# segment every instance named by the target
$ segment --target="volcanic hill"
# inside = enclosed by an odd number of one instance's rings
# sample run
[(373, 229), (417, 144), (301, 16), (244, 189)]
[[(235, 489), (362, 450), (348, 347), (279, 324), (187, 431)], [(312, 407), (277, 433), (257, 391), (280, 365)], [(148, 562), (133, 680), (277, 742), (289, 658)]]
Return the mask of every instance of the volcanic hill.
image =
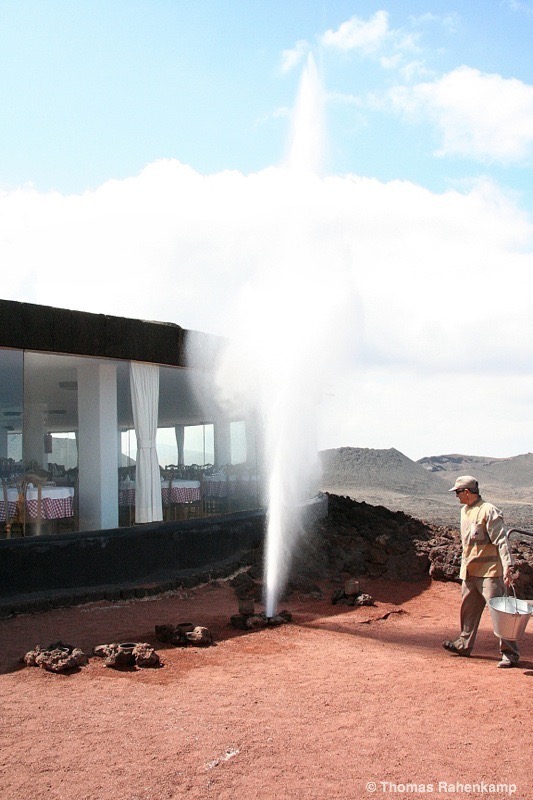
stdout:
[(454, 495), (448, 491), (458, 475), (470, 474), (478, 478), (483, 496), (501, 508), (507, 525), (533, 530), (533, 452), (503, 459), (458, 454), (433, 456), (414, 461), (395, 449), (378, 449), (342, 447), (321, 451), (319, 455), (322, 468), (321, 490), (401, 511), (423, 520), (446, 525), (457, 525), (459, 517), (459, 505)]

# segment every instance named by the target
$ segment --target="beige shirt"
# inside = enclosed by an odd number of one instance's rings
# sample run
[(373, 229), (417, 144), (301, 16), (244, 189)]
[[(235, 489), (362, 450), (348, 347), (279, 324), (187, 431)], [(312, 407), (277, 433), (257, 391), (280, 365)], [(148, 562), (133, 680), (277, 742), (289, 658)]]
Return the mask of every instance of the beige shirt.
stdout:
[(506, 535), (504, 530), (503, 517), (501, 511), (490, 503), (483, 501), (481, 497), (473, 506), (464, 505), (461, 510), (461, 536), (463, 549), (460, 576), (463, 581), (467, 576), (482, 577), (501, 577), (507, 567), (512, 566), (512, 559)]

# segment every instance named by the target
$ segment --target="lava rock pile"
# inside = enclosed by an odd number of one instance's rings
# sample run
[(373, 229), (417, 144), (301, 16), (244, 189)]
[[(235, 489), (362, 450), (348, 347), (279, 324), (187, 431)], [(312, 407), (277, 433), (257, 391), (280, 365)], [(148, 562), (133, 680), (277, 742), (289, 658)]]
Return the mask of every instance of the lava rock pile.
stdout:
[(73, 671), (88, 664), (88, 658), (82, 650), (71, 645), (65, 644), (61, 641), (57, 641), (44, 648), (37, 644), (34, 649), (26, 653), (20, 661), (30, 667), (39, 667), (47, 671), (55, 673), (64, 673)]
[[(375, 506), (333, 494), (328, 494), (328, 515), (302, 536), (293, 558), (288, 591), (308, 590), (316, 580), (338, 580), (341, 575), (364, 576), (394, 580), (417, 581), (431, 579), (458, 582), (461, 559), (461, 542), (459, 532), (456, 528), (426, 523), (399, 511), (392, 511), (382, 506)], [(533, 548), (530, 542), (513, 540), (511, 545), (514, 561), (515, 589), (520, 597), (533, 597)]]
[(161, 666), (161, 660), (158, 654), (150, 644), (140, 642), (138, 643), (116, 643), (104, 644), (96, 646), (93, 651), (94, 655), (104, 659), (103, 663), (106, 667), (118, 669), (126, 669), (134, 667), (146, 668), (147, 667), (157, 667)]
[(370, 595), (362, 592), (350, 593), (346, 593), (345, 589), (337, 589), (332, 592), (331, 601), (333, 605), (344, 605), (357, 607), (362, 606), (371, 606), (375, 605), (374, 598)]
[(177, 647), (189, 646), (206, 647), (214, 644), (214, 640), (212, 634), (206, 627), (200, 626), (196, 626), (192, 623), (187, 622), (174, 625), (168, 624), (155, 626), (155, 631), (156, 639), (161, 642), (171, 644)]
[(234, 615), (230, 618), (230, 623), (234, 628), (242, 630), (248, 630), (259, 629), (269, 627), (275, 627), (292, 621), (292, 616), (290, 612), (286, 610), (281, 610), (271, 617), (267, 617), (264, 612), (258, 613), (245, 614), (241, 613)]

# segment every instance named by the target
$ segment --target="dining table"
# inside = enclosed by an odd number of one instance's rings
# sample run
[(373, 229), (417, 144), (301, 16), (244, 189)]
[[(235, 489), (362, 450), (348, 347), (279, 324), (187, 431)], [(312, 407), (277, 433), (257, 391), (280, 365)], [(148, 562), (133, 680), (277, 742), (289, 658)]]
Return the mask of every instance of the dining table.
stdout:
[(259, 478), (255, 475), (237, 475), (233, 474), (217, 473), (216, 474), (205, 476), (203, 482), (203, 496), (206, 498), (224, 498), (229, 496), (234, 497), (253, 495), (257, 494), (259, 483)]
[[(200, 481), (196, 480), (174, 479), (172, 481), (166, 480), (161, 482), (161, 486), (162, 502), (163, 506), (178, 504), (184, 504), (198, 502), (201, 498), (201, 489)], [(120, 484), (119, 491), (119, 506), (134, 506), (136, 489), (135, 481), (125, 481)]]
[(176, 479), (161, 482), (162, 492), (162, 499), (163, 505), (191, 503), (201, 500), (201, 486), (200, 481), (196, 480)]
[[(74, 516), (74, 488), (44, 485), (41, 488), (41, 519), (46, 520), (62, 519)], [(39, 516), (39, 492), (38, 488), (29, 483), (25, 490), (25, 510), (29, 521), (36, 520)], [(17, 512), (17, 505), (19, 501), (19, 491), (17, 487), (7, 487), (8, 518), (14, 517)], [(6, 521), (6, 510), (3, 494), (0, 498), (0, 521)]]
[(230, 475), (228, 483), (228, 492), (230, 496), (235, 497), (257, 495), (259, 487), (259, 479), (257, 475)]
[(203, 496), (206, 498), (223, 498), (228, 496), (228, 481), (227, 476), (223, 473), (217, 473), (212, 475), (205, 475), (203, 479)]

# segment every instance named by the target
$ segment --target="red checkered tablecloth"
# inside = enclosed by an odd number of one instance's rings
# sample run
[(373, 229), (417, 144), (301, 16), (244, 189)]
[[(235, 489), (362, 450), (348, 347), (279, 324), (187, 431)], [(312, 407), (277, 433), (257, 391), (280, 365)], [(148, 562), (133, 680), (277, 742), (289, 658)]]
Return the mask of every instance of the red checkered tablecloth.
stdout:
[(203, 495), (207, 498), (220, 498), (227, 497), (228, 493), (228, 484), (226, 480), (210, 480), (206, 479), (203, 485)]
[[(162, 505), (189, 503), (198, 502), (201, 498), (200, 481), (177, 481), (175, 486), (174, 483), (170, 490), (168, 480), (161, 488), (162, 500)], [(124, 486), (119, 490), (119, 506), (135, 506), (135, 486), (128, 487)]]
[[(74, 489), (69, 487), (55, 487), (43, 486), (41, 490), (42, 494), (41, 501), (41, 518), (45, 520), (60, 519), (74, 516)], [(34, 487), (26, 489), (26, 512), (28, 520), (37, 519), (38, 515), (38, 490)], [(17, 509), (18, 490), (14, 488), (8, 488), (8, 510), (10, 519), (15, 516)], [(5, 522), (5, 504), (2, 499), (0, 503), (0, 520)]]
[[(63, 498), (43, 497), (41, 501), (41, 513), (42, 519), (50, 520), (55, 519), (61, 519), (74, 516), (73, 496)], [(27, 513), (30, 518), (37, 518), (38, 514), (38, 500), (27, 499), (26, 504)]]
[(130, 488), (126, 489), (119, 489), (119, 506), (131, 506), (135, 505), (135, 488)]
[(199, 487), (174, 487), (173, 485), (172, 489), (166, 488), (162, 488), (162, 499), (163, 505), (186, 503), (190, 503), (198, 501), (201, 499), (201, 492)]
[(235, 497), (245, 497), (256, 496), (258, 491), (259, 486), (258, 479), (230, 479), (228, 483), (230, 496)]
[[(17, 508), (17, 504), (16, 500), (14, 501), (8, 500), (8, 518), (11, 519), (15, 516)], [(5, 504), (3, 500), (0, 500), (0, 521), (5, 522), (6, 520), (6, 515)]]

